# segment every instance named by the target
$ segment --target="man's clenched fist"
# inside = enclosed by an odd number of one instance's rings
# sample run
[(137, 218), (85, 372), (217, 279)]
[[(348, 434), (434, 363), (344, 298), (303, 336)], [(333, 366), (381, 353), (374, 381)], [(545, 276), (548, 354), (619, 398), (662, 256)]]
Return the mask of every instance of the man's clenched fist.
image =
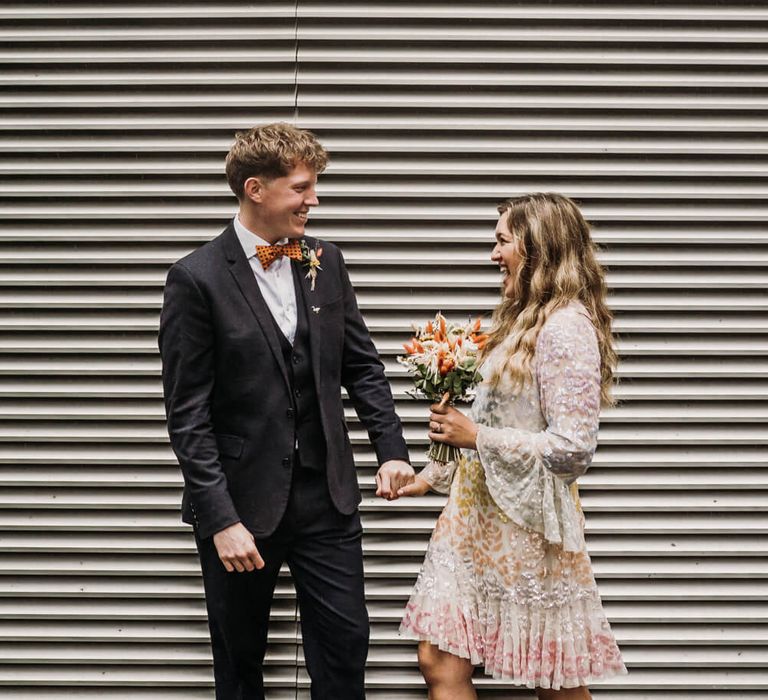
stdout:
[(250, 571), (263, 568), (265, 564), (256, 546), (254, 537), (242, 523), (238, 522), (216, 533), (213, 537), (213, 541), (220, 559), (228, 572), (239, 572)]

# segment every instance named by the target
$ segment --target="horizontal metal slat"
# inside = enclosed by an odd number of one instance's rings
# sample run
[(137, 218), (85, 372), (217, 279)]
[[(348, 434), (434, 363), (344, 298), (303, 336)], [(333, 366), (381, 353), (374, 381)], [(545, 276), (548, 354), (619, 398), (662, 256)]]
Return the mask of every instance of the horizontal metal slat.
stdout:
[[(618, 286), (609, 293), (608, 303), (619, 317), (616, 324), (617, 344), (626, 346), (622, 339), (629, 333), (672, 333), (674, 329), (668, 314), (674, 311), (681, 312), (682, 332), (707, 334), (749, 330), (749, 323), (739, 320), (739, 315), (756, 315), (768, 307), (768, 296), (764, 293), (760, 276), (740, 275), (713, 280), (712, 286), (707, 288), (705, 276), (686, 284), (684, 274), (677, 275), (680, 282), (676, 283), (671, 272), (663, 277), (642, 281), (616, 279)], [(25, 290), (11, 291), (0, 284), (0, 297), (4, 311), (0, 311), (0, 332), (44, 329), (45, 323), (52, 331), (111, 330), (156, 331), (162, 301), (159, 292), (135, 288), (144, 285), (136, 279), (131, 290), (130, 273), (123, 288), (118, 277), (111, 283), (114, 289), (99, 287), (52, 292), (34, 288), (43, 286), (43, 280)], [(493, 272), (479, 276), (482, 280), (476, 287), (457, 286), (450, 296), (444, 290), (452, 284), (445, 272), (439, 278), (417, 269), (414, 274), (426, 277), (422, 295), (414, 295), (413, 282), (402, 274), (392, 277), (389, 294), (382, 291), (388, 281), (355, 273), (359, 306), (364, 316), (370, 318), (372, 332), (396, 332), (406, 339), (412, 334), (413, 323), (424, 323), (440, 308), (448, 319), (466, 323), (469, 317), (481, 316), (488, 319), (499, 298), (500, 278)], [(685, 316), (696, 317), (708, 308), (713, 312), (709, 322), (686, 321)], [(376, 317), (385, 312), (400, 314), (395, 322), (377, 322)], [(737, 316), (721, 325), (715, 320), (733, 310)], [(48, 313), (22, 313), (26, 309), (51, 309)], [(764, 323), (760, 321), (752, 328), (753, 332), (764, 331)], [(682, 289), (689, 293), (683, 295), (673, 293)], [(724, 343), (722, 338), (713, 338), (712, 342)], [(7, 309), (18, 309), (16, 314)]]
[[(499, 118), (493, 112), (485, 113), (475, 111), (471, 116), (462, 113), (451, 115), (433, 115), (427, 124), (421, 119), (405, 115), (396, 117), (385, 114), (370, 115), (358, 110), (354, 117), (324, 112), (314, 113), (309, 109), (304, 109), (298, 126), (319, 131), (334, 130), (357, 131), (383, 129), (411, 132), (415, 130), (473, 132), (480, 130), (512, 132), (517, 131), (598, 132), (657, 132), (682, 134), (703, 132), (729, 134), (764, 133), (765, 119), (759, 116), (747, 116), (734, 113), (726, 117), (693, 112), (689, 115), (673, 117), (659, 114), (615, 115), (610, 116), (572, 114), (567, 119), (553, 115), (541, 114), (536, 117), (512, 113)], [(209, 131), (213, 129), (224, 130), (230, 133), (243, 128), (241, 120), (231, 116), (181, 116), (174, 118), (139, 113), (128, 116), (81, 113), (77, 116), (43, 114), (35, 112), (0, 116), (0, 128), (18, 130), (65, 129), (69, 132), (109, 130), (160, 130)], [(276, 105), (255, 114), (248, 122), (264, 122), (290, 119), (289, 105)]]
[[(61, 554), (79, 553), (120, 554), (182, 554), (193, 555), (196, 551), (194, 542), (188, 533), (164, 533), (139, 532), (135, 533), (61, 532), (52, 529), (44, 542), (37, 532), (0, 532), (0, 550), (7, 554), (13, 553), (28, 554), (37, 552), (43, 555), (50, 553)], [(591, 534), (589, 541), (589, 551), (592, 557), (608, 557), (612, 556), (658, 558), (675, 556), (684, 557), (714, 556), (719, 557), (764, 557), (764, 535), (743, 533), (735, 543), (732, 535), (681, 535), (675, 534), (643, 535)], [(397, 555), (423, 557), (427, 548), (426, 531), (417, 535), (399, 534)], [(363, 544), (363, 551), (370, 556), (388, 556), (392, 549), (392, 535), (366, 535)]]
[[(162, 400), (125, 400), (113, 399), (107, 402), (100, 400), (90, 400), (83, 397), (75, 403), (70, 399), (0, 399), (0, 419), (11, 420), (31, 420), (132, 421), (139, 420), (164, 422), (166, 414)], [(617, 407), (604, 409), (600, 418), (602, 424), (619, 423), (703, 423), (739, 423), (768, 422), (768, 406), (765, 402), (743, 400), (735, 402), (719, 401), (708, 403), (659, 402), (655, 401), (626, 403)], [(396, 411), (404, 423), (421, 422), (426, 427), (428, 416), (427, 403), (411, 401), (401, 393)], [(355, 410), (350, 407), (344, 414), (348, 422), (357, 421)]]
[[(359, 158), (361, 151), (372, 158), (397, 154), (438, 154), (442, 157), (463, 155), (484, 156), (490, 159), (502, 156), (526, 154), (536, 156), (526, 160), (532, 165), (554, 158), (575, 154), (580, 155), (602, 156), (603, 162), (610, 163), (617, 154), (651, 157), (664, 155), (687, 156), (690, 160), (679, 159), (681, 163), (705, 163), (705, 158), (717, 155), (748, 156), (765, 155), (768, 149), (761, 138), (746, 138), (716, 133), (700, 135), (694, 143), (658, 133), (633, 135), (607, 134), (601, 136), (564, 134), (530, 134), (515, 136), (514, 132), (489, 134), (479, 133), (450, 137), (422, 132), (418, 135), (392, 134), (373, 132), (363, 135), (353, 133), (341, 134), (330, 132), (323, 136), (323, 143), (331, 154), (334, 168), (341, 154)], [(89, 139), (68, 131), (53, 135), (28, 136), (20, 129), (15, 133), (0, 135), (0, 153), (28, 156), (35, 154), (49, 155), (54, 150), (63, 156), (67, 154), (139, 153), (149, 160), (154, 154), (179, 154), (196, 157), (202, 167), (210, 167), (212, 153), (222, 158), (231, 144), (231, 134), (193, 133), (186, 137), (170, 134), (159, 136), (150, 132), (143, 134), (128, 133), (109, 135), (94, 133)], [(250, 51), (242, 53), (249, 61), (259, 57)], [(125, 55), (146, 58), (134, 50)], [(222, 61), (222, 53), (215, 50), (216, 61)], [(51, 59), (58, 63), (64, 57), (57, 55)], [(86, 59), (92, 63), (97, 57), (89, 54)], [(0, 61), (11, 58), (0, 52)], [(51, 166), (57, 162), (50, 159)]]
[[(7, 576), (32, 575), (49, 576), (106, 576), (167, 577), (199, 575), (199, 561), (195, 555), (165, 554), (107, 554), (101, 555), (88, 553), (72, 554), (52, 554), (42, 561), (37, 553), (12, 553), (4, 555), (0, 561), (0, 575)], [(597, 578), (632, 578), (721, 580), (725, 578), (762, 580), (768, 577), (768, 561), (755, 557), (717, 557), (699, 556), (658, 558), (651, 569), (646, 557), (623, 557), (611, 555), (606, 557), (593, 556), (593, 567)], [(393, 554), (388, 556), (366, 555), (364, 561), (367, 579), (415, 579), (422, 565), (421, 556), (404, 557)]]
[[(768, 219), (768, 207), (762, 202), (731, 202), (724, 200), (720, 203), (681, 201), (672, 203), (640, 200), (632, 203), (585, 203), (585, 216), (594, 223), (606, 221), (641, 222), (665, 221), (681, 223), (709, 221), (718, 222), (761, 222)], [(140, 206), (102, 203), (67, 205), (65, 201), (59, 208), (50, 208), (44, 211), (31, 205), (7, 204), (0, 207), (0, 219), (55, 220), (118, 218), (124, 221), (138, 221), (146, 219), (157, 221), (202, 220), (208, 219), (216, 222), (216, 230), (231, 218), (233, 206), (228, 204), (214, 205), (193, 203), (168, 205), (145, 203)], [(412, 202), (389, 204), (376, 201), (365, 205), (357, 201), (346, 205), (343, 201), (323, 204), (322, 209), (312, 213), (312, 221), (345, 221), (406, 219), (413, 221), (433, 221), (443, 218), (455, 221), (484, 222), (490, 227), (495, 217), (490, 207), (452, 202), (450, 206), (441, 207)], [(509, 189), (498, 191), (495, 200), (509, 195)]]
[[(522, 3), (507, 7), (485, 4), (475, 4), (470, 7), (460, 2), (449, 2), (452, 21), (467, 18), (479, 19), (483, 18), (496, 19), (618, 20), (622, 22), (659, 20), (669, 21), (682, 20), (689, 24), (713, 22), (755, 22), (768, 19), (768, 13), (759, 8), (743, 4), (726, 8), (712, 2), (700, 4), (697, 13), (692, 15), (683, 7), (670, 6), (666, 7), (653, 4), (637, 5), (630, 9), (622, 3), (604, 3), (599, 6), (580, 6), (574, 5), (542, 6), (535, 3)], [(287, 3), (264, 3), (257, 7), (204, 3), (194, 6), (183, 5), (137, 6), (127, 3), (118, 3), (105, 7), (95, 3), (79, 4), (75, 6), (52, 6), (37, 2), (21, 4), (9, 4), (4, 7), (0, 16), (6, 19), (107, 19), (113, 21), (119, 19), (234, 19), (274, 17), (294, 17), (297, 8)], [(445, 3), (423, 2), (406, 6), (391, 2), (373, 2), (363, 6), (355, 5), (307, 4), (299, 8), (299, 17), (310, 19), (352, 17), (361, 19), (382, 18), (412, 19), (419, 18), (434, 20), (434, 9), (446, 7)]]
[[(181, 523), (180, 508), (154, 509), (111, 509), (107, 503), (104, 510), (89, 508), (85, 515), (76, 505), (70, 509), (46, 509), (33, 506), (0, 509), (0, 530), (13, 533), (28, 532), (148, 532), (159, 534), (166, 532), (182, 532), (191, 537), (191, 526)], [(718, 511), (708, 512), (666, 511), (634, 512), (595, 510), (586, 507), (587, 518), (586, 531), (589, 540), (596, 535), (665, 535), (672, 538), (681, 534), (689, 534), (705, 536), (709, 534), (752, 535), (768, 533), (768, 522), (761, 512)], [(429, 508), (422, 506), (411, 513), (403, 509), (392, 511), (386, 504), (374, 509), (369, 502), (362, 515), (365, 534), (387, 534), (398, 535), (412, 533), (428, 534), (432, 530), (445, 501), (436, 497)]]
[[(727, 687), (734, 691), (743, 689), (750, 690), (768, 688), (768, 682), (760, 669), (745, 669), (729, 673), (727, 684), (723, 681), (722, 675), (715, 670), (703, 670), (679, 669), (673, 676), (664, 670), (654, 671), (647, 669), (634, 669), (630, 675), (613, 678), (601, 684), (605, 688), (641, 689), (646, 687), (665, 688), (667, 693), (679, 689), (713, 689)], [(366, 674), (366, 682), (369, 687), (391, 688), (393, 684), (392, 675), (384, 671), (373, 670)], [(417, 670), (411, 672), (401, 671), (397, 678), (398, 687), (409, 688), (423, 688), (423, 680)], [(492, 680), (488, 678), (479, 677), (474, 681), (479, 689), (494, 687), (499, 690), (508, 687), (508, 683)]]
[[(90, 622), (100, 626), (109, 626), (110, 621), (124, 621), (135, 626), (144, 621), (153, 621), (158, 627), (177, 628), (181, 624), (194, 622), (206, 626), (206, 608), (202, 599), (181, 603), (164, 600), (161, 604), (148, 600), (120, 599), (38, 599), (23, 599), (17, 602), (17, 608), (11, 609), (10, 602), (0, 597), (0, 638), (4, 637), (2, 628), (14, 622), (28, 621), (31, 627), (44, 620), (76, 622), (78, 626)], [(765, 628), (760, 623), (765, 621), (767, 604), (756, 601), (686, 603), (679, 601), (627, 602), (605, 601), (604, 608), (607, 616), (616, 629), (629, 625), (648, 626), (668, 624), (672, 634), (676, 625), (706, 626), (726, 623), (733, 629), (742, 626), (752, 630), (756, 640), (765, 639)], [(377, 602), (369, 606), (373, 624), (398, 623), (403, 616), (404, 602)], [(272, 620), (278, 632), (281, 628), (290, 631), (297, 609), (295, 603), (287, 601), (276, 601)], [(274, 641), (283, 641), (278, 633)]]
[[(515, 59), (506, 59), (496, 73), (474, 70), (469, 66), (431, 68), (415, 60), (410, 70), (403, 70), (397, 62), (393, 65), (388, 61), (370, 63), (367, 58), (358, 54), (354, 69), (305, 68), (301, 73), (301, 86), (321, 86), (332, 85), (334, 89), (368, 86), (373, 82), (383, 87), (467, 87), (471, 86), (536, 87), (567, 87), (624, 88), (628, 82), (641, 89), (742, 88), (746, 90), (765, 88), (765, 78), (758, 72), (752, 73), (744, 64), (736, 68), (729, 65), (712, 72), (667, 68), (653, 71), (649, 66), (624, 68), (622, 73), (606, 73), (593, 70), (548, 70), (540, 67), (529, 68), (524, 74), (515, 69)], [(88, 87), (104, 90), (114, 86), (135, 87), (151, 87), (162, 85), (176, 88), (196, 86), (202, 90), (208, 87), (249, 87), (285, 84), (292, 74), (292, 57), (287, 50), (282, 56), (262, 57), (255, 69), (206, 70), (166, 71), (158, 70), (153, 74), (97, 69), (93, 67), (71, 72), (42, 73), (31, 71), (8, 71), (0, 79), (0, 85), (18, 89), (46, 87), (59, 89)], [(753, 58), (753, 63), (765, 65), (768, 61)], [(595, 60), (595, 67), (604, 64)]]
[[(59, 577), (49, 575), (41, 576), (0, 576), (0, 596), (32, 598), (44, 597), (107, 598), (140, 598), (160, 601), (165, 598), (203, 600), (203, 589), (201, 576), (158, 578), (125, 577), (118, 574), (111, 577), (85, 576)], [(708, 581), (648, 579), (597, 579), (602, 600), (631, 601), (637, 600), (649, 602), (659, 601), (696, 600), (764, 601), (768, 598), (763, 581), (716, 579)], [(407, 580), (384, 580), (370, 580), (366, 585), (366, 597), (368, 601), (397, 600), (404, 606), (412, 591), (412, 584)], [(276, 588), (275, 598), (295, 600), (295, 592), (289, 578), (281, 575)]]
[[(134, 644), (112, 644), (108, 646), (92, 644), (0, 644), (3, 663), (20, 664), (52, 664), (66, 662), (97, 664), (117, 663), (158, 665), (167, 663), (211, 665), (211, 656), (209, 649), (201, 645), (155, 645), (150, 649)], [(631, 668), (672, 666), (687, 667), (706, 665), (721, 667), (759, 667), (765, 664), (768, 650), (757, 648), (743, 650), (695, 648), (685, 649), (650, 649), (646, 647), (631, 647), (624, 652), (625, 661)], [(394, 649), (374, 645), (369, 652), (368, 667), (397, 666), (413, 666), (417, 661), (412, 643), (400, 648)], [(296, 655), (286, 649), (267, 656), (267, 665), (279, 660), (285, 664)]]
[[(43, 379), (32, 377), (20, 379), (0, 375), (0, 398), (43, 399), (77, 396), (85, 401), (89, 399), (162, 399), (162, 386), (158, 378), (138, 378), (103, 377), (97, 379), (86, 377), (58, 378), (52, 377)], [(674, 401), (701, 401), (762, 400), (768, 399), (768, 381), (755, 380), (749, 381), (735, 379), (727, 381), (710, 379), (704, 384), (683, 379), (664, 381), (634, 378), (625, 380), (614, 389), (614, 395), (620, 403), (644, 400), (657, 402)], [(391, 378), (390, 383), (396, 401), (406, 400), (413, 385), (409, 378)]]
[[(27, 286), (45, 278), (54, 283), (60, 280), (75, 285), (127, 283), (163, 284), (168, 266), (197, 249), (197, 244), (187, 243), (126, 244), (115, 241), (112, 245), (96, 243), (86, 245), (73, 242), (67, 245), (55, 242), (42, 246), (38, 244), (7, 244), (2, 247), (3, 266), (0, 270), (0, 282)], [(626, 245), (616, 245), (598, 252), (598, 259), (611, 270), (619, 271), (623, 268), (652, 268), (641, 272), (662, 274), (666, 268), (701, 268), (724, 267), (733, 274), (745, 268), (768, 266), (768, 248), (756, 245), (734, 247), (731, 238), (725, 238), (716, 248), (704, 239), (698, 246), (669, 245), (665, 247)], [(342, 246), (347, 267), (352, 271), (396, 265), (411, 267), (432, 267), (453, 266), (491, 268), (490, 251), (492, 237), (488, 230), (483, 241), (468, 237), (461, 245), (437, 247), (413, 242), (395, 247), (385, 243), (345, 242)]]
[[(490, 211), (475, 222), (426, 220), (416, 224), (404, 221), (369, 220), (364, 217), (358, 220), (311, 220), (310, 234), (334, 242), (343, 247), (386, 243), (396, 245), (433, 244), (436, 236), (460, 250), (467, 244), (492, 245), (494, 218)], [(659, 246), (672, 251), (679, 245), (714, 246), (726, 256), (741, 246), (768, 245), (768, 232), (760, 223), (707, 221), (697, 222), (622, 222), (604, 219), (592, 234), (596, 242), (604, 245), (615, 244), (622, 246)], [(127, 240), (146, 249), (146, 244), (169, 243), (187, 245), (187, 253), (220, 233), (234, 214), (234, 207), (229, 213), (210, 221), (125, 223), (125, 218), (106, 228), (86, 219), (74, 225), (69, 221), (49, 222), (46, 226), (46, 238), (52, 245), (103, 242), (124, 247)], [(19, 242), (39, 246), (39, 227), (32, 221), (0, 221), (0, 242)]]
[[(165, 444), (168, 439), (164, 425), (157, 423), (135, 423), (128, 421), (103, 422), (97, 425), (84, 425), (76, 421), (70, 423), (41, 421), (17, 421), (13, 424), (0, 425), (0, 442), (55, 442), (59, 443), (90, 442), (112, 443)], [(750, 444), (755, 445), (768, 444), (768, 436), (760, 425), (709, 426), (704, 424), (637, 425), (631, 426), (606, 425), (601, 432), (601, 443), (605, 445), (617, 445), (638, 444), (646, 445), (695, 444), (730, 445)], [(418, 445), (426, 444), (428, 440), (423, 430), (405, 424), (404, 437), (409, 444)], [(351, 444), (368, 444), (368, 434), (355, 430), (350, 430)]]

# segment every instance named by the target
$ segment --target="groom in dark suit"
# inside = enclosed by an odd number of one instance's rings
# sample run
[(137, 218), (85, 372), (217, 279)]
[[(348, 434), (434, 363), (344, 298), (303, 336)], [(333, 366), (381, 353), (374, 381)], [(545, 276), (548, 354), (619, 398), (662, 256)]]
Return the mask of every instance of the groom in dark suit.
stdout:
[(184, 475), (183, 520), (193, 525), (203, 576), (213, 652), (217, 700), (254, 700), (264, 698), (262, 665), (266, 648), (270, 607), (280, 566), (287, 561), (296, 587), (307, 668), (312, 681), (312, 700), (359, 700), (365, 697), (364, 674), (369, 628), (364, 596), (359, 503), (361, 498), (343, 412), (341, 386), (345, 387), (374, 447), (380, 467), (376, 477), (378, 495), (392, 500), (400, 487), (414, 480), (402, 431), (383, 367), (360, 314), (340, 250), (335, 245), (304, 236), (308, 212), (317, 205), (316, 180), (327, 164), (327, 153), (312, 134), (285, 124), (271, 124), (238, 134), (226, 162), (227, 181), (239, 200), (239, 212), (221, 235), (173, 265), (167, 279), (159, 335), (169, 436)]

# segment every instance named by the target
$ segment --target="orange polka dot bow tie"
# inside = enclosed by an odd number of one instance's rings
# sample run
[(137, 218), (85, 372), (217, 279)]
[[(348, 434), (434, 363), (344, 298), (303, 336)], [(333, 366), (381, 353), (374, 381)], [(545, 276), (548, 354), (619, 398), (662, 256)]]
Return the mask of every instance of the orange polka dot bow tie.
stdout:
[(260, 261), (265, 272), (275, 260), (282, 256), (284, 256), (301, 261), (303, 257), (300, 244), (298, 240), (293, 240), (288, 243), (281, 245), (256, 246), (256, 254)]

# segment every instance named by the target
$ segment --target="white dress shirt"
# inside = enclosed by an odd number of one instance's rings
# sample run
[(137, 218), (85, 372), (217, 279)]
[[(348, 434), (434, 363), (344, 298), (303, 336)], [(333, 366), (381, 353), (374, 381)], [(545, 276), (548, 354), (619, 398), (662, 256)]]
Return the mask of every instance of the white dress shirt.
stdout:
[[(239, 221), (239, 217), (235, 214), (234, 221), (234, 228), (245, 253), (265, 301), (276, 322), (287, 339), (293, 344), (296, 332), (297, 318), (296, 298), (290, 257), (280, 256), (265, 271), (255, 252), (256, 245), (271, 245), (248, 229)], [(283, 238), (276, 244), (283, 244), (287, 242), (288, 238)]]

